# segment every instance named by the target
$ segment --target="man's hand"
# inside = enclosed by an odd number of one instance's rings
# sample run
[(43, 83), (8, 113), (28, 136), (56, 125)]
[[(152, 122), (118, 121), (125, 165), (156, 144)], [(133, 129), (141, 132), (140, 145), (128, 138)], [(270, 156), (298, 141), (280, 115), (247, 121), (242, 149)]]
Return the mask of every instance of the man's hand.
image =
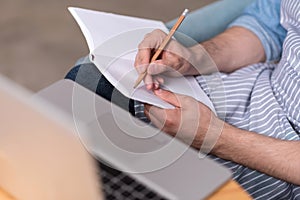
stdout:
[(139, 50), (136, 56), (135, 62), (135, 66), (139, 74), (146, 72), (148, 72), (144, 80), (147, 86), (147, 89), (158, 89), (159, 84), (163, 82), (162, 78), (157, 75), (162, 74), (169, 76), (196, 75), (198, 74), (192, 65), (190, 61), (196, 57), (194, 52), (190, 49), (186, 48), (177, 42), (173, 40), (171, 40), (164, 51), (163, 51), (158, 60), (155, 61), (150, 64), (151, 58), (160, 45), (163, 41), (167, 34), (160, 30), (154, 30), (154, 31), (146, 35), (143, 41), (139, 45)]
[(200, 148), (205, 137), (209, 130), (217, 130), (213, 128), (220, 120), (212, 113), (210, 109), (201, 103), (190, 97), (176, 94), (160, 89), (154, 91), (157, 96), (175, 106), (175, 109), (163, 109), (153, 106), (145, 105), (145, 112), (146, 116), (150, 119), (155, 126), (167, 133), (173, 136), (175, 136), (187, 143), (190, 144), (196, 148)]
[[(300, 173), (300, 159), (298, 159), (300, 151), (300, 146), (299, 141), (289, 141), (277, 139), (237, 128), (230, 125), (217, 118), (206, 106), (198, 102), (193, 98), (181, 95), (176, 95), (170, 92), (159, 89), (154, 91), (157, 96), (174, 105), (176, 109), (163, 109), (148, 105), (145, 105), (145, 113), (155, 126), (169, 134), (178, 138), (198, 149), (202, 147), (204, 139), (216, 142), (213, 147), (211, 153), (223, 159), (230, 160), (243, 165), (297, 185), (300, 185), (300, 176), (294, 175)], [(215, 138), (217, 133), (218, 138)]]
[(194, 75), (207, 74), (218, 71), (229, 73), (248, 65), (265, 61), (265, 52), (261, 42), (255, 34), (249, 30), (241, 27), (233, 27), (226, 30), (224, 33), (220, 34), (213, 38), (200, 44), (187, 48), (181, 45), (177, 42), (173, 40), (168, 44), (165, 50), (161, 54), (160, 59), (150, 64), (151, 57), (167, 35), (162, 30), (156, 30), (146, 35), (143, 41), (139, 45), (139, 50), (136, 56), (135, 66), (139, 74), (143, 73), (147, 70), (147, 75), (144, 80), (148, 89), (157, 89), (159, 85), (164, 80), (157, 75), (162, 74), (174, 76), (183, 75)]

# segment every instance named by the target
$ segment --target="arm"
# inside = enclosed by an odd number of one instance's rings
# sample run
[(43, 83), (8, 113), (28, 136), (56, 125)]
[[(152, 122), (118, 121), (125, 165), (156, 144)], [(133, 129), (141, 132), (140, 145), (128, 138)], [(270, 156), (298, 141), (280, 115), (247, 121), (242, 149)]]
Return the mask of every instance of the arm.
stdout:
[(300, 160), (299, 156), (300, 152), (300, 141), (288, 141), (276, 139), (236, 128), (227, 124), (226, 123), (220, 137), (212, 152), (214, 154), (224, 159), (228, 159), (248, 167), (297, 185), (300, 185)]
[[(140, 45), (135, 64), (138, 72), (142, 73), (146, 70), (149, 75), (144, 79), (153, 82), (151, 76), (170, 71), (169, 69), (177, 70), (181, 75), (194, 75), (211, 73), (217, 70), (228, 73), (247, 65), (264, 61), (277, 61), (280, 59), (283, 41), (286, 35), (286, 30), (280, 24), (280, 6), (281, 0), (256, 0), (253, 4), (246, 9), (243, 15), (233, 22), (225, 32), (210, 40), (194, 46), (190, 48), (186, 48), (174, 41), (169, 44), (167, 48), (162, 54), (161, 59), (149, 66), (149, 62), (151, 57), (151, 53), (157, 48), (165, 36), (162, 32), (155, 31), (147, 35)], [(212, 59), (208, 58), (208, 53)], [(166, 66), (170, 67), (167, 70)]]
[[(219, 35), (212, 39), (202, 43), (202, 45), (208, 53), (216, 65), (219, 71), (227, 73), (231, 72), (248, 65), (264, 61), (266, 59), (264, 49), (262, 43), (256, 35), (250, 31), (242, 27), (233, 27), (228, 29), (223, 33)], [(199, 46), (197, 45), (190, 48), (196, 52)], [(199, 57), (199, 64), (201, 61), (202, 57)], [(201, 69), (197, 71), (201, 71)], [(197, 53), (194, 54), (197, 55)]]
[[(145, 106), (145, 114), (153, 123), (157, 127), (167, 133), (180, 139), (198, 149), (202, 149), (205, 144), (214, 144), (209, 152), (221, 158), (233, 161), (240, 164), (294, 184), (300, 185), (300, 141), (288, 141), (276, 139), (236, 128), (219, 119), (204, 105), (189, 97), (174, 94), (167, 91), (159, 90), (154, 93), (159, 97), (175, 106), (175, 109), (166, 110), (148, 105)], [(194, 111), (198, 108), (198, 112)]]
[(169, 43), (167, 47), (163, 52), (159, 60), (153, 62), (157, 65), (149, 65), (149, 61), (151, 60), (151, 55), (156, 48), (158, 48), (161, 42), (166, 37), (165, 33), (159, 30), (156, 30), (146, 35), (139, 47), (138, 53), (136, 57), (135, 65), (138, 71), (143, 67), (144, 69), (147, 64), (149, 74), (158, 74), (163, 72), (167, 72), (167, 70), (163, 68), (163, 65), (167, 65), (176, 70), (184, 75), (193, 75), (206, 74), (216, 70), (212, 68), (209, 70), (203, 68), (203, 62), (208, 59), (206, 55), (209, 55), (218, 68), (219, 71), (226, 72), (230, 72), (246, 65), (256, 63), (265, 60), (265, 56), (264, 49), (260, 40), (254, 33), (242, 27), (231, 27), (221, 34), (211, 39), (200, 44), (195, 45), (189, 48), (186, 48), (174, 40)]
[(148, 85), (148, 89), (152, 89), (153, 83), (157, 85), (160, 81), (153, 80), (153, 76), (160, 74), (164, 74), (170, 76), (208, 74), (217, 71), (225, 72), (228, 73), (247, 65), (260, 62), (265, 60), (264, 48), (259, 39), (254, 33), (242, 27), (232, 27), (223, 33), (208, 41), (196, 45), (189, 48), (186, 48), (174, 40), (171, 41), (161, 55), (160, 59), (150, 64), (151, 56), (166, 36), (166, 34), (160, 30), (156, 30), (149, 34), (147, 34), (142, 42), (139, 46), (139, 50), (135, 62), (135, 66), (138, 72), (143, 74), (147, 69), (147, 75), (143, 81)]
[[(223, 33), (209, 40), (202, 43), (203, 44), (196, 45), (190, 48), (190, 52), (191, 51), (195, 60), (193, 66), (190, 67), (195, 69), (193, 75), (202, 74), (207, 74), (216, 71), (216, 70), (227, 73), (232, 72), (238, 69), (248, 65), (264, 61), (265, 59), (265, 53), (264, 48), (260, 40), (255, 34), (248, 30), (242, 27), (233, 27), (228, 29)], [(203, 67), (203, 60), (207, 60), (207, 58), (204, 58), (205, 52), (203, 54), (203, 47), (209, 55), (213, 61), (215, 65), (210, 65), (210, 68)]]
[(228, 26), (232, 28), (230, 28), (222, 34), (209, 41), (201, 43), (213, 59), (221, 72), (231, 72), (242, 67), (247, 65), (264, 61), (270, 62), (271, 61), (279, 61), (281, 54), (283, 41), (286, 35), (286, 30), (280, 25), (280, 8), (281, 0), (256, 0), (254, 3), (247, 7), (243, 14)]

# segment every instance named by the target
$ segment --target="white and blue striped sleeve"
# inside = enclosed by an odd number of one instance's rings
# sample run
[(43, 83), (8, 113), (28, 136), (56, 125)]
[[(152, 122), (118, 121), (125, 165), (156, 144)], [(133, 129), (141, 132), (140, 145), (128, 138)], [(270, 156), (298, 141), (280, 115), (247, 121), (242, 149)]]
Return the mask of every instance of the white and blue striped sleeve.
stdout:
[(282, 48), (283, 42), (286, 36), (286, 30), (281, 26), (280, 21), (280, 10), (281, 0), (257, 0), (246, 8), (242, 15), (230, 24), (229, 27), (238, 26), (246, 28), (254, 33), (261, 41), (265, 51), (266, 57), (267, 62), (273, 61), (277, 61), (281, 58)]

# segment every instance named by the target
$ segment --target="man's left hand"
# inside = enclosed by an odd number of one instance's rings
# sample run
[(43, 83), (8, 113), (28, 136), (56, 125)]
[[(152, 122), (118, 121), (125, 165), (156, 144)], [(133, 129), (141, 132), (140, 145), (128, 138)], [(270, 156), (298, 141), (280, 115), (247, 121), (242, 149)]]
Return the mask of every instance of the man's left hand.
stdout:
[(177, 94), (167, 91), (160, 89), (153, 91), (159, 97), (165, 101), (175, 106), (175, 109), (164, 109), (149, 105), (145, 105), (145, 114), (152, 122), (156, 127), (169, 134), (177, 137), (187, 143), (190, 144), (196, 148), (200, 148), (205, 136), (208, 132), (208, 130), (214, 130), (213, 126), (217, 124), (216, 122), (220, 121), (208, 107), (201, 103), (191, 97), (186, 96)]

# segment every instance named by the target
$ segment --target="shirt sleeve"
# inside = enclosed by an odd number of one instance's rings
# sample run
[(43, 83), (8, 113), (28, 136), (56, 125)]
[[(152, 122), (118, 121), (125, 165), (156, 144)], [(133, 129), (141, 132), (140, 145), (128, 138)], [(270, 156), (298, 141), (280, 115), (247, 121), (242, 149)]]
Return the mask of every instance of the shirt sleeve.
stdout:
[(281, 26), (280, 21), (280, 10), (281, 0), (257, 0), (246, 8), (242, 15), (230, 24), (229, 27), (238, 26), (244, 27), (256, 34), (262, 43), (265, 51), (267, 62), (273, 61), (277, 61), (281, 58), (282, 48), (283, 42), (286, 36), (286, 30)]

